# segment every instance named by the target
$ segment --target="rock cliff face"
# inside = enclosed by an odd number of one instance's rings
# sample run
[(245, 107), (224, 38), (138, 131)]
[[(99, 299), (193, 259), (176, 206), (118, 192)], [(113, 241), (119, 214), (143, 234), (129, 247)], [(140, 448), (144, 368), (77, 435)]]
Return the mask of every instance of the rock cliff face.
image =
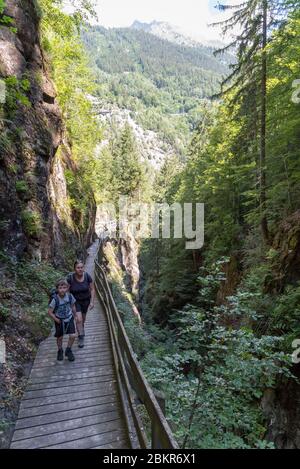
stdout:
[[(114, 105), (106, 105), (104, 110), (96, 98), (94, 98), (93, 102), (95, 110), (98, 114), (99, 120), (109, 129), (116, 127), (118, 129), (122, 130), (125, 124), (129, 124), (130, 127), (135, 137), (139, 154), (143, 162), (147, 162), (150, 166), (156, 170), (161, 168), (166, 158), (176, 154), (176, 149), (161, 139), (157, 133), (153, 131), (143, 129), (132, 117), (132, 112), (127, 109), (121, 109)], [(106, 147), (109, 143), (111, 135), (110, 134), (110, 129), (106, 133), (106, 138), (99, 147), (99, 149)]]
[[(98, 206), (95, 225), (95, 230), (98, 237), (103, 240), (107, 240), (103, 244), (110, 252), (109, 256), (111, 260), (116, 265), (124, 272), (126, 272), (124, 280), (127, 291), (131, 293), (137, 300), (139, 297), (140, 270), (139, 261), (139, 254), (140, 246), (138, 240), (137, 241), (129, 230), (128, 230), (126, 238), (119, 238), (116, 233), (117, 223), (113, 215), (109, 213), (105, 207)], [(115, 250), (112, 248), (114, 247), (118, 248)], [(103, 247), (103, 252), (106, 250)]]
[(280, 224), (277, 234), (274, 240), (273, 247), (277, 254), (274, 260), (274, 280), (272, 286), (275, 291), (281, 291), (287, 283), (294, 285), (298, 283), (300, 279), (300, 210), (297, 210)]
[[(291, 370), (297, 380), (291, 379), (278, 386), (275, 390), (267, 390), (262, 401), (262, 406), (265, 414), (269, 422), (267, 438), (275, 443), (276, 448), (285, 449), (300, 449), (300, 409), (299, 405), (300, 399), (300, 388), (299, 384), (300, 374), (300, 363), (293, 365)], [(266, 290), (272, 293), (284, 292), (286, 285), (292, 286), (296, 287), (299, 283), (300, 277), (300, 210), (297, 210), (280, 224), (273, 243), (273, 252), (275, 253), (272, 264), (272, 276), (266, 282)]]
[[(289, 380), (288, 382), (283, 384), (276, 389), (267, 389), (262, 400), (262, 408), (268, 421), (268, 429), (266, 437), (269, 441), (272, 441), (277, 449), (300, 449), (300, 430), (299, 426), (300, 412), (299, 404), (300, 398), (300, 387), (298, 382), (294, 380)], [(300, 367), (299, 364), (294, 366), (292, 371), (299, 381), (300, 373)]]
[(37, 259), (52, 260), (57, 264), (64, 263), (65, 253), (82, 254), (85, 244), (89, 244), (92, 235), (95, 218), (95, 205), (91, 203), (90, 225), (87, 235), (80, 233), (74, 223), (71, 209), (68, 202), (68, 192), (64, 172), (65, 168), (76, 171), (70, 150), (64, 136), (64, 128), (61, 113), (56, 100), (55, 88), (49, 76), (47, 64), (41, 48), (39, 34), (39, 17), (33, 0), (7, 0), (5, 14), (11, 18), (16, 31), (0, 22), (0, 81), (6, 93), (0, 106), (0, 248), (17, 258), (25, 253)]

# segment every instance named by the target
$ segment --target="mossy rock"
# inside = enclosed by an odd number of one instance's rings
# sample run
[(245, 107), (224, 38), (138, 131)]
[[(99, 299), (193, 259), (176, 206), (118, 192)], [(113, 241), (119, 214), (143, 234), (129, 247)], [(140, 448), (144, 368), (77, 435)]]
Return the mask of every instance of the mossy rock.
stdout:
[(295, 250), (299, 242), (299, 233), (296, 233), (298, 234), (294, 234), (289, 240), (289, 244), (288, 242), (289, 249)]

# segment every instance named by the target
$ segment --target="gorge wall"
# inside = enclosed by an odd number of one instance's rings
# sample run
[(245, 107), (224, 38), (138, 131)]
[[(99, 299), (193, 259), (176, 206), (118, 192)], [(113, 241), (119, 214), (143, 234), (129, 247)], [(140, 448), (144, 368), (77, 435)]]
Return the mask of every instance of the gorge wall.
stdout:
[(0, 363), (0, 448), (8, 448), (18, 412), (18, 408), (38, 345), (50, 332), (51, 325), (47, 320), (48, 292), (74, 261), (74, 257), (85, 256), (86, 248), (91, 242), (94, 235), (96, 207), (93, 197), (89, 196), (85, 218), (73, 208), (66, 178), (66, 169), (74, 176), (78, 170), (72, 154), (72, 144), (68, 139), (61, 110), (58, 103), (56, 90), (50, 74), (50, 64), (41, 46), (40, 29), (40, 14), (37, 8), (38, 3), (33, 0), (6, 0), (4, 12), (0, 1), (0, 284), (0, 340), (4, 341), (6, 353), (5, 363)]
[(81, 232), (75, 223), (68, 196), (68, 190), (64, 172), (66, 168), (75, 172), (76, 166), (72, 159), (72, 154), (65, 135), (63, 119), (56, 97), (55, 87), (49, 76), (49, 68), (41, 47), (39, 33), (39, 13), (33, 0), (7, 0), (4, 14), (11, 18), (11, 24), (0, 23), (0, 78), (5, 94), (0, 112), (0, 248), (13, 257), (19, 258), (25, 254), (38, 260), (51, 260), (56, 265), (64, 265), (66, 254), (81, 255), (93, 236), (95, 217), (95, 203), (91, 199), (88, 231)]

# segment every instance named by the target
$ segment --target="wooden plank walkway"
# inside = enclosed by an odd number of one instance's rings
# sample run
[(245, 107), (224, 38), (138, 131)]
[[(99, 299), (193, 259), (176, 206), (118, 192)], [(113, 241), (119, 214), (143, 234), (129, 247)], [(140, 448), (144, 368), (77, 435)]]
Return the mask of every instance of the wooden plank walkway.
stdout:
[[(130, 446), (117, 390), (117, 386), (108, 327), (105, 314), (97, 297), (94, 309), (88, 312), (85, 330), (85, 345), (84, 349), (79, 349), (76, 341), (73, 349), (76, 361), (70, 362), (66, 359), (62, 362), (57, 362), (56, 357), (57, 350), (53, 330), (51, 336), (41, 343), (33, 366), (25, 393), (21, 403), (13, 437), (10, 448), (15, 449), (51, 448), (72, 449), (97, 448), (110, 449), (129, 448)], [(93, 276), (94, 272), (94, 260), (97, 250), (97, 242), (90, 247), (85, 269)], [(66, 347), (67, 337), (64, 341), (64, 348)]]

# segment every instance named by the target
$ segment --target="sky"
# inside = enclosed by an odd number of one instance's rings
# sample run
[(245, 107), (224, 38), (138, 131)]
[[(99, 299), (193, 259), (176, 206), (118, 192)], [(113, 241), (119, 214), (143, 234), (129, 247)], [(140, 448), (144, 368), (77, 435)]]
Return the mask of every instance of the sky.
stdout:
[[(95, 0), (96, 4), (96, 9), (100, 24), (106, 27), (125, 27), (130, 26), (135, 19), (147, 23), (154, 20), (161, 21), (165, 21), (179, 27), (184, 32), (194, 37), (196, 36), (209, 40), (222, 39), (218, 30), (214, 28), (208, 27), (209, 23), (225, 18), (224, 13), (220, 13), (214, 6), (218, 3), (218, 0)], [(224, 0), (220, 3), (241, 3), (240, 0)]]

